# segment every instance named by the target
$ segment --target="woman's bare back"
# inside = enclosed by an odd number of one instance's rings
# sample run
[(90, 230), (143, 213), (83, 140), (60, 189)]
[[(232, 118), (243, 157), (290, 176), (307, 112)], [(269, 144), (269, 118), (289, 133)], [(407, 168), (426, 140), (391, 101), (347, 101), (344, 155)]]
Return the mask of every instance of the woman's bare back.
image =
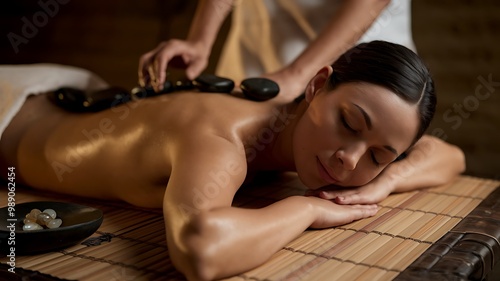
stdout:
[(29, 98), (4, 133), (0, 142), (1, 153), (7, 165), (15, 165), (24, 183), (35, 188), (98, 198), (123, 200), (140, 206), (162, 207), (163, 194), (172, 169), (172, 152), (182, 146), (187, 137), (200, 137), (211, 135), (217, 135), (229, 141), (245, 154), (245, 149), (242, 140), (249, 136), (257, 136), (258, 129), (267, 123), (273, 114), (272, 105), (252, 102), (221, 94), (204, 94), (195, 92), (166, 95), (132, 102), (96, 113), (71, 113), (54, 106), (45, 95), (33, 96)]

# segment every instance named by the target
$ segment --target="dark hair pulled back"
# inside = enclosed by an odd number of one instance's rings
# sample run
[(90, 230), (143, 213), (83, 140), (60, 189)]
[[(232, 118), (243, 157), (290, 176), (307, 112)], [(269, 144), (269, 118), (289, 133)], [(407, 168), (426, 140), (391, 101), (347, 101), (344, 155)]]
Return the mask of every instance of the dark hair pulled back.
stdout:
[(418, 55), (409, 49), (401, 45), (383, 41), (374, 41), (366, 43), (362, 43), (350, 49), (335, 61), (332, 66), (333, 72), (329, 81), (331, 87), (333, 88), (343, 83), (352, 82), (366, 82), (385, 87), (392, 91), (410, 104), (418, 106), (418, 111), (420, 120), (417, 134), (414, 139), (413, 144), (422, 136), (427, 129), (434, 115), (437, 101), (434, 88), (434, 84), (428, 69)]

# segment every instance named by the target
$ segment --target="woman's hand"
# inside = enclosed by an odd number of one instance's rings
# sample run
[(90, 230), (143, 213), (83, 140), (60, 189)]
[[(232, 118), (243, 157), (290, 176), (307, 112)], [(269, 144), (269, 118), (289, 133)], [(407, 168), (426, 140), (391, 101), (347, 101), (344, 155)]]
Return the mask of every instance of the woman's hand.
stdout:
[(166, 74), (167, 66), (172, 66), (176, 68), (186, 69), (186, 77), (191, 80), (197, 77), (206, 67), (208, 63), (209, 53), (210, 48), (203, 46), (204, 45), (183, 40), (174, 39), (162, 42), (153, 50), (142, 55), (139, 61), (139, 67), (138, 71), (139, 79), (139, 84), (143, 87), (149, 85), (153, 86), (154, 90), (161, 91), (166, 80)]
[(386, 198), (390, 194), (392, 189), (387, 186), (377, 183), (375, 180), (363, 186), (346, 188), (339, 189), (339, 187), (325, 187), (320, 190), (317, 190), (309, 192), (308, 195), (313, 195), (323, 199), (331, 200), (338, 204), (375, 204), (380, 202)]
[(324, 199), (331, 200), (338, 204), (375, 204), (380, 202), (389, 196), (395, 190), (395, 181), (391, 180), (393, 177), (388, 176), (386, 170), (385, 170), (371, 181), (365, 185), (356, 187), (327, 186), (317, 190), (312, 190), (307, 192), (307, 195), (314, 196)]
[(379, 207), (375, 204), (359, 205), (340, 205), (333, 201), (315, 197), (306, 197), (309, 198), (315, 214), (315, 221), (309, 226), (312, 228), (326, 228), (346, 224), (351, 222), (357, 220), (373, 216), (377, 213)]

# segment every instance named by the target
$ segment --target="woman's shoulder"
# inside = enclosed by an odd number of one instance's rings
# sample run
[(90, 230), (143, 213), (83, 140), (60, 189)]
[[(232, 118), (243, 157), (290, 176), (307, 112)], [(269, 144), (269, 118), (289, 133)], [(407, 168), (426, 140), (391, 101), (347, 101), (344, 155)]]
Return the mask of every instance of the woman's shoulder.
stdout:
[[(255, 102), (226, 94), (203, 93), (197, 92), (182, 92), (164, 98), (165, 104), (160, 106), (161, 110), (158, 110), (166, 122), (175, 127), (180, 131), (187, 134), (209, 133), (240, 138), (244, 137), (245, 133), (259, 128), (263, 120), (268, 120), (275, 111), (271, 104)], [(159, 97), (154, 103), (163, 101)]]

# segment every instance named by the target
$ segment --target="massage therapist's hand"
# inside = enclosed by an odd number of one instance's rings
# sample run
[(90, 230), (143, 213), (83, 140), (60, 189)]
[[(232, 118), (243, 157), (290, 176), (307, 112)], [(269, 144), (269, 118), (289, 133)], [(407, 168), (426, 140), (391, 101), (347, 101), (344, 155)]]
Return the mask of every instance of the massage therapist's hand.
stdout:
[(306, 86), (310, 79), (310, 77), (301, 74), (293, 71), (291, 67), (286, 67), (281, 70), (263, 75), (263, 77), (272, 80), (278, 84), (280, 89), (279, 95), (273, 99), (281, 101), (279, 102), (287, 103), (292, 101), (299, 96), (304, 92)]
[(187, 78), (191, 80), (197, 77), (206, 67), (208, 63), (209, 53), (210, 49), (201, 44), (183, 40), (173, 39), (160, 43), (156, 48), (140, 56), (138, 73), (139, 77), (139, 83), (142, 87), (150, 85), (157, 91), (161, 90), (166, 80), (166, 72), (168, 67), (172, 67), (176, 68), (185, 69)]
[(315, 215), (315, 219), (310, 228), (326, 228), (346, 224), (351, 222), (357, 220), (373, 216), (378, 212), (378, 206), (374, 204), (362, 205), (341, 205), (329, 200), (316, 197), (306, 197), (309, 199)]

